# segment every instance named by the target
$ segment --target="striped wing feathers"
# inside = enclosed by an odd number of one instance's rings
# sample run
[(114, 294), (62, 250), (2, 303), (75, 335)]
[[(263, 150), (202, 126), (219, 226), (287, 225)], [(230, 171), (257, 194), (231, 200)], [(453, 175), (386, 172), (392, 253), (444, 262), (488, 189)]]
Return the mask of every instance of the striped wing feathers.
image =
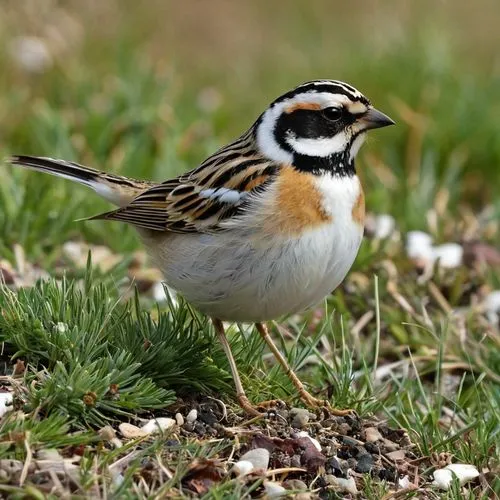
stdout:
[(147, 189), (126, 206), (98, 217), (124, 221), (140, 227), (159, 231), (188, 232), (216, 231), (221, 222), (239, 213), (245, 204), (250, 193), (254, 193), (261, 189), (277, 175), (279, 166), (257, 154), (248, 142), (243, 138), (211, 156), (197, 168), (176, 178)]

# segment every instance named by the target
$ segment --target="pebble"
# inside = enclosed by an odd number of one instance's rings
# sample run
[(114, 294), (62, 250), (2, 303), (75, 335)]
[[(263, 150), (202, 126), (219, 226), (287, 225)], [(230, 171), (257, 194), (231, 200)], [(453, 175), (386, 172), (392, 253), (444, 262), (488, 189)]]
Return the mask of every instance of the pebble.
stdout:
[(376, 427), (368, 427), (366, 428), (365, 429), (365, 440), (368, 442), (372, 443), (383, 439), (382, 435), (380, 433)]
[(359, 455), (357, 464), (355, 468), (355, 471), (359, 473), (366, 473), (370, 472), (374, 465), (374, 460), (372, 455), (368, 454), (364, 454), (360, 456)]
[(123, 436), (123, 437), (131, 439), (135, 439), (146, 436), (147, 435), (143, 430), (136, 426), (132, 424), (126, 423), (121, 423), (118, 427), (120, 432)]
[(267, 470), (269, 464), (270, 454), (268, 450), (264, 448), (255, 448), (245, 453), (240, 459), (240, 461), (247, 461), (252, 463), (254, 469), (260, 469)]
[(485, 297), (484, 302), (484, 307), (486, 316), (489, 322), (494, 326), (498, 326), (500, 317), (500, 290), (494, 290)]
[(404, 489), (409, 488), (412, 484), (410, 480), (408, 475), (406, 475), (398, 479), (398, 487), (402, 489)]
[(451, 464), (441, 469), (435, 470), (433, 473), (434, 480), (432, 484), (442, 490), (448, 490), (452, 483), (455, 476), (458, 480), (460, 485), (463, 485), (479, 476), (479, 472), (475, 466), (471, 464)]
[(247, 460), (240, 460), (233, 465), (232, 472), (237, 476), (244, 476), (252, 472), (254, 469), (253, 463)]
[(298, 479), (290, 479), (286, 481), (282, 484), (289, 490), (298, 490), (296, 491), (303, 490), (307, 490), (308, 488), (306, 484), (302, 481)]
[(301, 459), (299, 455), (293, 455), (291, 458), (290, 462), (290, 466), (293, 467), (301, 467)]
[(345, 423), (342, 423), (338, 426), (337, 431), (338, 433), (342, 435), (346, 435), (351, 431), (351, 427), (349, 424)]
[(147, 435), (165, 431), (172, 427), (177, 423), (174, 419), (166, 417), (159, 417), (155, 419), (152, 419), (140, 428)]
[(186, 421), (189, 423), (193, 423), (197, 420), (198, 416), (198, 413), (196, 409), (191, 409), (193, 410), (190, 410), (186, 417)]
[(40, 460), (46, 460), (59, 461), (63, 460), (63, 458), (60, 453), (56, 449), (52, 449), (48, 448), (49, 449), (42, 449), (37, 452), (37, 459)]
[(0, 392), (0, 418), (13, 408), (12, 406), (13, 398), (13, 393), (9, 392)]
[(375, 217), (374, 232), (374, 237), (377, 239), (383, 239), (387, 238), (394, 232), (395, 226), (395, 218), (388, 214), (380, 214)]
[(15, 474), (22, 471), (24, 464), (24, 463), (18, 460), (10, 459), (0, 459), (0, 470), (4, 471), (8, 474)]
[(407, 233), (406, 250), (407, 254), (410, 259), (421, 260), (428, 262), (432, 262), (433, 260), (432, 237), (427, 233), (420, 231), (411, 231)]
[(354, 478), (352, 476), (348, 479), (338, 478), (330, 474), (328, 474), (323, 477), (327, 483), (335, 487), (341, 492), (348, 493), (353, 494), (351, 495), (356, 495), (358, 492)]
[(354, 439), (344, 435), (342, 438), (342, 441), (345, 445), (350, 446), (356, 447), (358, 445), (358, 441)]
[(447, 243), (437, 246), (433, 247), (433, 258), (438, 261), (441, 267), (450, 269), (458, 267), (462, 264), (463, 254), (463, 247), (456, 243)]
[(396, 443), (387, 439), (383, 439), (383, 444), (385, 448), (386, 451), (395, 451), (399, 449), (401, 447)]
[(327, 463), (327, 469), (331, 469), (333, 473), (336, 477), (345, 477), (345, 474), (340, 463), (336, 457), (332, 457)]
[(291, 425), (296, 428), (301, 428), (305, 427), (308, 423), (310, 419), (310, 413), (307, 409), (297, 408), (292, 408), (290, 411), (290, 416), (292, 416), (292, 420)]
[(316, 439), (311, 437), (306, 431), (301, 431), (296, 435), (301, 438), (308, 438), (319, 452), (323, 451), (322, 450), (322, 448), (320, 444)]
[(115, 439), (116, 435), (115, 431), (111, 426), (107, 425), (106, 425), (98, 431), (98, 433), (101, 438), (106, 441), (111, 441), (114, 437)]
[(389, 453), (386, 453), (385, 456), (390, 460), (395, 461), (404, 460), (406, 455), (404, 450), (396, 450)]
[(181, 413), (176, 413), (175, 416), (175, 420), (177, 425), (180, 427), (184, 425), (184, 418)]
[(264, 481), (264, 488), (268, 498), (277, 498), (285, 496), (288, 494), (287, 490), (280, 484), (276, 482), (272, 481)]

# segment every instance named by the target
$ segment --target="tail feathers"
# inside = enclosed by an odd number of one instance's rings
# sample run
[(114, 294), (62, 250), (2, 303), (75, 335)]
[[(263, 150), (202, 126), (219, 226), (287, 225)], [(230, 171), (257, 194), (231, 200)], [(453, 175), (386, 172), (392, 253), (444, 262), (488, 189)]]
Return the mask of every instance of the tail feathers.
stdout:
[(47, 173), (74, 181), (92, 188), (96, 193), (105, 199), (118, 206), (124, 206), (129, 203), (143, 191), (153, 186), (155, 184), (144, 181), (140, 181), (102, 172), (92, 168), (80, 165), (76, 163), (63, 160), (40, 157), (21, 155), (11, 156), (9, 160), (11, 164), (21, 166), (38, 171)]

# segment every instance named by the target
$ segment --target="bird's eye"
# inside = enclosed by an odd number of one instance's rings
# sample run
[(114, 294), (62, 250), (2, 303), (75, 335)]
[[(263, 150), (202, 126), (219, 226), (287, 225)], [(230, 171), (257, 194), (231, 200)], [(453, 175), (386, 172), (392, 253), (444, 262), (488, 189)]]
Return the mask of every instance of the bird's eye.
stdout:
[(325, 108), (323, 111), (324, 116), (330, 121), (335, 121), (333, 122), (340, 120), (342, 116), (342, 108), (330, 107), (329, 108)]

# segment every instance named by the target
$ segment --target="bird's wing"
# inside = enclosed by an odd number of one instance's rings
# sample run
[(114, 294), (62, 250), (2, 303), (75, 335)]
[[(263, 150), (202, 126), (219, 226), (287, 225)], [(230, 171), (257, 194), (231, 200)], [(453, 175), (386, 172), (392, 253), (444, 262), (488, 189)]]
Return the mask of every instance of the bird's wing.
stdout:
[(248, 203), (271, 183), (278, 173), (281, 166), (259, 155), (248, 137), (244, 137), (222, 149), (206, 160), (197, 168), (176, 178), (150, 188), (140, 194), (129, 204), (119, 209), (92, 218), (118, 220), (144, 228), (159, 231), (167, 231), (184, 233), (217, 231), (220, 227), (221, 223), (239, 214)]

